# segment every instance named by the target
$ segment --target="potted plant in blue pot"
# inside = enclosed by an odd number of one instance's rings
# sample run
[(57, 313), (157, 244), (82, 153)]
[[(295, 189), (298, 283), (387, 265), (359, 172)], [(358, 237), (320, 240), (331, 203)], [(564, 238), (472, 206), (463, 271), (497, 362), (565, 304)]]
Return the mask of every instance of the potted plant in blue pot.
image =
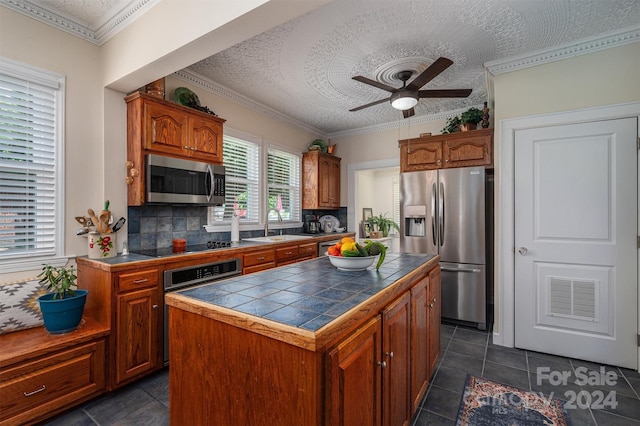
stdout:
[(41, 284), (45, 284), (50, 293), (45, 294), (39, 297), (38, 300), (42, 313), (45, 327), (51, 334), (61, 334), (75, 330), (81, 321), (82, 315), (88, 292), (89, 290), (77, 289), (77, 279), (74, 266), (66, 267), (54, 267), (50, 265), (45, 265), (42, 271), (38, 276)]

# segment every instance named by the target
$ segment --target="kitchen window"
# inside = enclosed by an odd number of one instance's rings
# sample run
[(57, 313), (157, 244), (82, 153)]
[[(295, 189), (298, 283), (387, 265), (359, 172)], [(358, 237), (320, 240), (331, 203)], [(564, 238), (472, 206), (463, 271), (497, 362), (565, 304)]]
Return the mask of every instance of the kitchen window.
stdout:
[(270, 145), (268, 150), (267, 169), (267, 183), (268, 211), (267, 216), (269, 221), (279, 221), (300, 222), (300, 182), (301, 158), (299, 153), (288, 152), (283, 148), (278, 147), (274, 145)]
[(223, 138), (223, 163), (226, 169), (225, 196), (225, 205), (220, 208), (211, 208), (213, 222), (229, 221), (234, 214), (238, 216), (243, 223), (259, 223), (259, 191), (260, 159), (261, 143), (254, 141), (249, 141), (250, 137), (246, 135), (235, 137), (225, 134)]
[(57, 264), (67, 263), (62, 257), (64, 248), (63, 222), (64, 194), (64, 148), (63, 144), (64, 76), (43, 70), (5, 58), (0, 58), (0, 264), (0, 272), (12, 272), (41, 268), (42, 263)]
[[(295, 222), (298, 226), (301, 215), (301, 194), (300, 190), (301, 180), (301, 153), (270, 143), (263, 143), (256, 137), (226, 128), (223, 140), (223, 163), (226, 168), (226, 185), (225, 206), (211, 207), (209, 217), (209, 226), (219, 224), (229, 224), (233, 215), (239, 216), (243, 229), (261, 229), (267, 217), (270, 222)], [(209, 227), (208, 230), (213, 231), (217, 229)]]

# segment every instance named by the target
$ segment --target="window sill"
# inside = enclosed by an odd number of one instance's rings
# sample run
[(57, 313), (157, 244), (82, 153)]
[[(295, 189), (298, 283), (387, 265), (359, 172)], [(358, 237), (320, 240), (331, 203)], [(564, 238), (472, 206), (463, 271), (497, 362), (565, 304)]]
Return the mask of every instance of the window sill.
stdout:
[(24, 272), (37, 270), (38, 271), (42, 270), (43, 264), (51, 265), (57, 267), (66, 265), (70, 257), (75, 257), (74, 255), (69, 257), (46, 257), (30, 259), (4, 259), (0, 260), (0, 273)]

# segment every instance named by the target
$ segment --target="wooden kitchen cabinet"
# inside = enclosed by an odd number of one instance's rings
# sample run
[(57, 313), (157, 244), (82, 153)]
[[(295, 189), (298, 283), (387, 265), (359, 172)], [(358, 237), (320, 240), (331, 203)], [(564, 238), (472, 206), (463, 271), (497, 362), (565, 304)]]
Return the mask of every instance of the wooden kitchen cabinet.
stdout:
[(400, 151), (400, 164), (401, 172), (428, 170), (444, 168), (479, 166), (493, 167), (493, 129), (483, 129), (464, 132), (457, 132), (449, 134), (408, 139), (399, 141)]
[(328, 352), (326, 368), (327, 386), (326, 390), (327, 412), (327, 424), (354, 425), (376, 425), (393, 426), (408, 425), (423, 398), (432, 372), (430, 366), (436, 364), (439, 354), (440, 324), (439, 311), (439, 266), (415, 283), (411, 288), (384, 308), (379, 315), (357, 330)]
[(302, 164), (303, 164), (303, 192), (302, 209), (338, 209), (340, 206), (340, 165), (341, 159), (337, 157), (317, 151), (311, 151), (303, 154)]
[(412, 410), (417, 410), (427, 389), (430, 376), (430, 334), (432, 330), (430, 326), (429, 310), (428, 306), (429, 302), (429, 277), (427, 276), (419, 281), (411, 290), (411, 350), (413, 367), (411, 381), (411, 394)]
[(116, 297), (116, 356), (115, 365), (116, 369), (115, 384), (119, 385), (137, 377), (144, 375), (161, 367), (163, 358), (161, 341), (163, 323), (162, 302), (163, 295), (158, 280), (158, 268), (136, 270), (119, 274), (117, 278), (118, 290)]
[(253, 273), (272, 268), (276, 266), (275, 259), (275, 253), (274, 249), (267, 249), (243, 255), (243, 274), (248, 274)]
[(106, 339), (109, 333), (109, 328), (88, 316), (83, 316), (83, 321), (75, 332), (58, 335), (50, 335), (43, 326), (14, 332), (0, 336), (0, 424), (34, 424), (99, 395), (106, 392)]
[(137, 92), (126, 97), (127, 107), (127, 160), (128, 206), (144, 204), (146, 175), (145, 154), (157, 154), (209, 163), (222, 164), (223, 158), (223, 128), (224, 120), (209, 114), (149, 95)]
[(384, 363), (382, 382), (384, 387), (382, 391), (383, 399), (382, 411), (383, 419), (383, 425), (394, 426), (407, 426), (411, 418), (410, 383), (412, 370), (411, 365), (411, 325), (410, 314), (411, 310), (410, 299), (410, 291), (404, 294), (382, 311), (382, 359)]
[(107, 359), (108, 380), (107, 385), (109, 391), (146, 375), (163, 367), (163, 348), (162, 341), (163, 319), (163, 291), (160, 279), (160, 271), (158, 267), (139, 267), (132, 265), (113, 273), (100, 267), (99, 263), (83, 258), (77, 258), (78, 270), (78, 286), (88, 290), (92, 296), (87, 298), (85, 312), (101, 320), (111, 328), (111, 334), (109, 338), (110, 355)]
[(325, 425), (365, 425), (380, 426), (382, 421), (382, 406), (381, 369), (380, 358), (382, 338), (381, 320), (379, 314), (364, 325), (329, 352), (327, 358), (326, 414)]
[(429, 272), (429, 276), (428, 295), (429, 293), (427, 308), (428, 306), (428, 316), (429, 356), (429, 378), (435, 372), (437, 363), (440, 356), (440, 341), (441, 319), (441, 268), (438, 266)]

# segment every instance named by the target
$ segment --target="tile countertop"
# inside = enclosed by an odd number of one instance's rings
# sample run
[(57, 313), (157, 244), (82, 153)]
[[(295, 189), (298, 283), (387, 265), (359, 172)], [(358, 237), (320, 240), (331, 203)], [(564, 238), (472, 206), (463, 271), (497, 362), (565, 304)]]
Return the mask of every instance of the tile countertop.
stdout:
[[(93, 258), (89, 259), (86, 255), (77, 257), (101, 263), (106, 266), (111, 265), (125, 265), (133, 262), (150, 261), (164, 259), (174, 261), (178, 261), (188, 256), (199, 255), (196, 257), (203, 257), (209, 255), (226, 255), (224, 254), (238, 255), (243, 254), (245, 250), (254, 249), (266, 248), (313, 241), (321, 242), (338, 240), (344, 237), (355, 237), (354, 232), (346, 232), (340, 233), (295, 234), (309, 238), (305, 239), (287, 241), (267, 242), (262, 242), (242, 241), (239, 243), (233, 243), (232, 247), (212, 249), (194, 252), (187, 252), (171, 254), (164, 256), (152, 256), (138, 253), (134, 251), (124, 256), (120, 253), (116, 256), (108, 258)], [(169, 251), (171, 247), (167, 247), (166, 250)], [(318, 253), (319, 257), (323, 253)]]
[[(363, 318), (377, 309), (381, 309), (389, 297), (395, 297), (405, 290), (416, 276), (416, 272), (424, 273), (438, 264), (438, 256), (425, 254), (401, 254), (389, 253), (379, 271), (374, 266), (364, 271), (341, 271), (334, 267), (326, 256), (253, 274), (235, 277), (166, 294), (165, 300), (168, 305), (274, 337), (280, 338), (279, 333), (283, 332), (290, 335), (290, 340), (285, 335), (281, 340), (309, 348), (315, 348), (317, 336), (325, 326), (355, 314)], [(265, 326), (272, 328), (272, 333), (265, 332)], [(302, 337), (302, 342), (292, 336)]]

